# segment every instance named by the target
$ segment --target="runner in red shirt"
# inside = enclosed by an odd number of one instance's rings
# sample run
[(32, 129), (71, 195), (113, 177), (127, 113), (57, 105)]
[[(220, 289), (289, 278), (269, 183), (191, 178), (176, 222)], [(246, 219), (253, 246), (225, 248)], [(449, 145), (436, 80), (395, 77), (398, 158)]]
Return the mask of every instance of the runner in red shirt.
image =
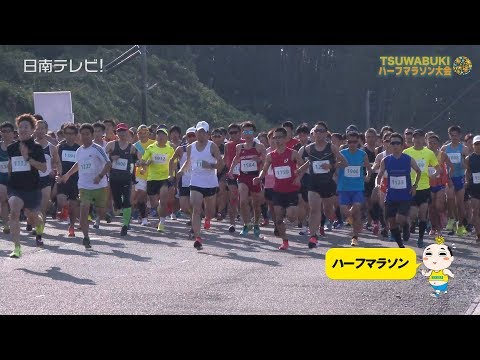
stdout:
[(251, 196), (254, 219), (253, 231), (256, 238), (260, 236), (259, 220), (261, 213), (261, 205), (263, 201), (263, 193), (260, 184), (254, 185), (253, 180), (258, 174), (266, 156), (266, 151), (265, 146), (254, 141), (256, 128), (253, 122), (247, 121), (242, 124), (242, 132), (245, 143), (238, 144), (236, 147), (236, 153), (229, 170), (228, 177), (233, 178), (233, 170), (239, 163), (240, 167), (240, 173), (237, 180), (240, 199), (240, 210), (244, 225), (241, 233), (242, 237), (247, 235), (250, 227), (249, 223), (251, 219), (249, 203)]
[(278, 236), (282, 238), (283, 243), (278, 250), (287, 250), (289, 246), (288, 240), (286, 234), (286, 226), (284, 222), (285, 216), (291, 222), (295, 222), (297, 218), (298, 192), (300, 188), (300, 178), (297, 173), (297, 169), (304, 163), (298, 152), (286, 147), (287, 130), (284, 128), (276, 128), (274, 138), (276, 142), (277, 148), (267, 155), (263, 168), (259, 176), (253, 179), (253, 184), (257, 185), (266, 175), (270, 166), (272, 166), (275, 178), (273, 190), (273, 202), (276, 221), (276, 227), (278, 230)]
[(285, 121), (282, 125), (282, 126), (287, 132), (287, 136), (285, 142), (287, 148), (294, 149), (295, 146), (301, 142), (297, 139), (293, 137), (294, 124), (290, 121)]

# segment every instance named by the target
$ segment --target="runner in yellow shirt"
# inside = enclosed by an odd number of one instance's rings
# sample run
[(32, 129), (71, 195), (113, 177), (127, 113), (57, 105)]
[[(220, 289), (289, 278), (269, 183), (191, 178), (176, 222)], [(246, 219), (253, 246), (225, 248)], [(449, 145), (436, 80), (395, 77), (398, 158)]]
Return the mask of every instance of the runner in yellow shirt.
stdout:
[(148, 166), (147, 183), (147, 193), (152, 207), (158, 204), (158, 213), (160, 219), (157, 230), (162, 233), (165, 228), (165, 217), (167, 214), (168, 188), (173, 185), (173, 179), (169, 179), (170, 170), (169, 168), (170, 160), (174, 154), (174, 150), (171, 146), (167, 144), (168, 138), (168, 128), (159, 125), (156, 132), (156, 142), (148, 146), (142, 158), (141, 166), (145, 170)]
[[(140, 162), (137, 162), (135, 172), (136, 183), (135, 186), (135, 197), (134, 201), (136, 205), (141, 218), (141, 226), (147, 226), (149, 225), (147, 217), (146, 205), (147, 201), (147, 182), (148, 170), (140, 167)], [(137, 150), (141, 156), (143, 156), (148, 146), (155, 143), (155, 140), (149, 139), (149, 128), (143, 124), (138, 127), (137, 131), (137, 135), (139, 139), (134, 145)]]
[[(412, 200), (412, 204), (409, 215), (409, 220), (413, 221), (419, 216), (419, 236), (417, 242), (417, 247), (424, 248), (423, 239), (427, 223), (427, 218), (428, 206), (431, 201), (430, 180), (428, 169), (430, 167), (434, 167), (436, 171), (430, 176), (433, 178), (442, 171), (434, 152), (424, 146), (424, 131), (420, 129), (416, 129), (413, 133), (413, 140), (414, 146), (406, 149), (402, 152), (412, 157), (417, 163), (421, 171), (421, 176), (417, 186), (416, 193)], [(416, 173), (412, 171), (411, 175), (412, 183), (415, 181)]]

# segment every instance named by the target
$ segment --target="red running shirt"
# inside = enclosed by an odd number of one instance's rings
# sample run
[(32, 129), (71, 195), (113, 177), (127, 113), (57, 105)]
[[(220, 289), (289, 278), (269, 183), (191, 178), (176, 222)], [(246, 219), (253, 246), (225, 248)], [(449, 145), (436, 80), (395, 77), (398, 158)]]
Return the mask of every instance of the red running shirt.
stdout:
[(285, 193), (289, 193), (297, 191), (300, 189), (300, 185), (296, 185), (293, 183), (296, 177), (295, 172), (297, 169), (297, 164), (292, 159), (292, 154), (293, 150), (289, 148), (286, 148), (283, 153), (279, 153), (277, 149), (270, 153), (271, 155), (271, 164), (275, 178), (275, 181), (273, 189), (276, 192)]

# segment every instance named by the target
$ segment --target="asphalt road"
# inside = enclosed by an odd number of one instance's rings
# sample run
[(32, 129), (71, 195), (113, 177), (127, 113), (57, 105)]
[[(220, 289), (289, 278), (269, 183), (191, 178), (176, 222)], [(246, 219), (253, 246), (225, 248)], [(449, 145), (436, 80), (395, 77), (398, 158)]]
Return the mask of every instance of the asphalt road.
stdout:
[[(34, 238), (22, 230), (23, 255), (19, 260), (7, 257), (14, 246), (5, 234), (0, 234), (0, 314), (348, 314), (464, 314), (480, 293), (480, 265), (479, 248), (473, 237), (446, 237), (447, 244), (454, 244), (455, 260), (450, 268), (456, 277), (450, 281), (448, 293), (437, 299), (431, 296), (432, 289), (420, 272), (411, 280), (401, 281), (334, 281), (325, 276), (325, 253), (331, 247), (350, 247), (349, 228), (327, 233), (320, 241), (318, 249), (308, 250), (307, 237), (299, 236), (295, 227), (290, 226), (287, 232), (292, 233), (289, 252), (277, 251), (280, 241), (274, 237), (272, 227), (262, 229), (265, 239), (242, 238), (236, 233), (233, 237), (228, 231), (228, 222), (212, 222), (212, 228), (204, 234), (204, 250), (198, 252), (187, 237), (186, 220), (168, 221), (165, 235), (158, 234), (155, 228), (145, 228), (135, 224), (127, 237), (120, 238), (120, 218), (116, 217), (111, 224), (102, 223), (100, 230), (91, 229), (92, 250), (88, 251), (81, 245), (81, 232), (77, 229), (77, 238), (67, 238), (67, 226), (49, 218), (44, 237), (45, 249), (36, 249)], [(362, 247), (396, 247), (395, 243), (380, 240), (369, 233), (360, 237)], [(420, 258), (422, 251), (413, 247)], [(408, 245), (414, 245), (414, 236)]]

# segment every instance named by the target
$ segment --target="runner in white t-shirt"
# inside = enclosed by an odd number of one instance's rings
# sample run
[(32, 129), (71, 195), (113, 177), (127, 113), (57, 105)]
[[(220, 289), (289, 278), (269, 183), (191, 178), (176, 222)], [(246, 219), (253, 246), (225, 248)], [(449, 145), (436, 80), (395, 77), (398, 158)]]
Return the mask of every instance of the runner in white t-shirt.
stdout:
[(64, 182), (68, 181), (69, 177), (78, 171), (79, 175), (78, 185), (80, 196), (80, 224), (84, 235), (83, 244), (86, 248), (91, 248), (90, 241), (88, 234), (88, 216), (90, 205), (93, 203), (96, 207), (99, 216), (102, 218), (104, 214), (108, 199), (108, 184), (106, 176), (111, 167), (111, 163), (103, 148), (93, 142), (93, 138), (94, 130), (92, 124), (83, 124), (80, 128), (80, 132), (83, 145), (79, 147), (76, 153), (76, 163), (66, 174), (61, 177), (57, 177), (57, 182)]

